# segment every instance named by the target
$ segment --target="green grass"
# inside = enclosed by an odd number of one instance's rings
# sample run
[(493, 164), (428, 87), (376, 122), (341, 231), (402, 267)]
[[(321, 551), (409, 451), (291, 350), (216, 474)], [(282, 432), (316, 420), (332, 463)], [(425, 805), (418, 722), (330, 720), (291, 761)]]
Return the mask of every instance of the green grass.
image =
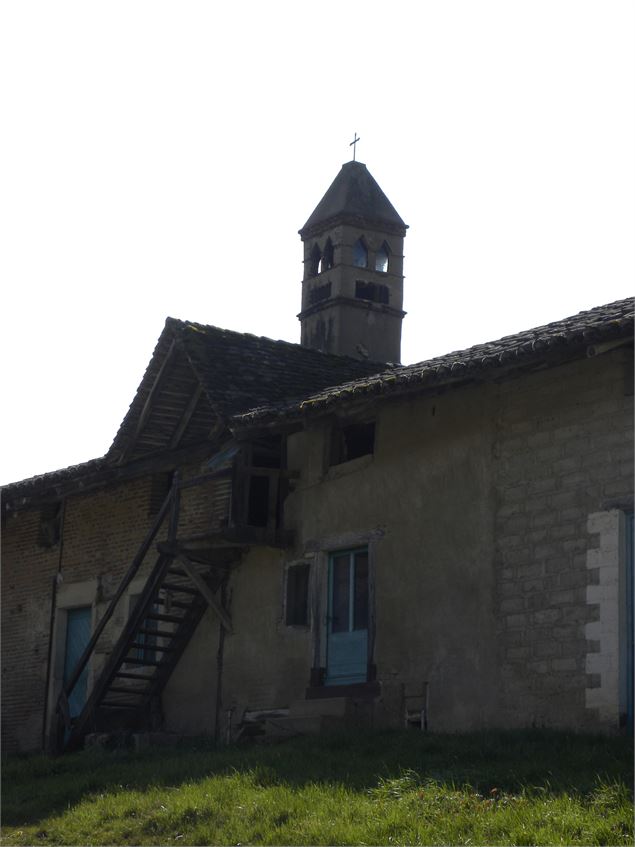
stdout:
[(124, 750), (83, 752), (55, 759), (40, 756), (8, 758), (3, 765), (3, 840), (5, 844), (243, 844), (568, 844), (633, 844), (632, 771), (631, 740), (546, 732), (477, 733), (465, 735), (426, 735), (412, 731), (338, 735), (298, 739), (274, 746), (216, 748), (204, 743), (178, 749), (147, 750), (137, 754)]

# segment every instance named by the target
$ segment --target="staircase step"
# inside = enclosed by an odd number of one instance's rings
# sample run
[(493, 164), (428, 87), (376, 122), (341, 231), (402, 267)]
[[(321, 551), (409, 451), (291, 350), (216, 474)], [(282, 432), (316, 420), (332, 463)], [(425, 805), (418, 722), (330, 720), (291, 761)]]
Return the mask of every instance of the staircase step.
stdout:
[(137, 674), (130, 672), (119, 671), (114, 674), (115, 677), (119, 677), (128, 679), (132, 679), (140, 681), (152, 682), (152, 677), (144, 674)]
[(136, 634), (144, 634), (158, 638), (163, 638), (172, 639), (178, 636), (176, 631), (171, 631), (171, 632), (148, 628), (143, 628), (143, 627), (136, 630)]
[(191, 603), (185, 603), (181, 601), (177, 601), (170, 599), (169, 602), (166, 598), (158, 597), (155, 601), (156, 604), (167, 606), (180, 609), (189, 610), (193, 607)]
[(148, 691), (143, 690), (139, 690), (132, 688), (124, 688), (110, 685), (106, 691), (111, 692), (127, 694), (138, 697), (145, 697), (147, 692)]
[(147, 650), (149, 652), (154, 652), (158, 651), (163, 652), (173, 652), (178, 648), (166, 646), (162, 646), (153, 644), (150, 645), (146, 643), (140, 642), (131, 642), (129, 646), (131, 650), (134, 648), (143, 650)]
[(160, 586), (162, 590), (172, 591), (194, 595), (198, 595), (199, 593), (198, 589), (193, 588), (173, 583), (164, 583)]
[(186, 620), (186, 616), (177, 616), (159, 613), (153, 613), (146, 616), (144, 620), (157, 620), (176, 623), (181, 623)]
[[(130, 657), (125, 657), (124, 662), (126, 664), (131, 664), (153, 666), (157, 667), (161, 666), (165, 666), (166, 662), (164, 661), (157, 661), (146, 659), (142, 659)], [(142, 645), (145, 647), (147, 645)]]

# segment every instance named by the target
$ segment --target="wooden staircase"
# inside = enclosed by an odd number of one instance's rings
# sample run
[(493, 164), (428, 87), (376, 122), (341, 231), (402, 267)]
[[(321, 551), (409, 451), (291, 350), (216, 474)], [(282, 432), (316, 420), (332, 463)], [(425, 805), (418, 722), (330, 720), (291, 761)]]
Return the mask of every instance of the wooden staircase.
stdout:
[[(205, 612), (210, 607), (227, 633), (232, 631), (231, 619), (224, 603), (225, 588), (231, 567), (251, 545), (286, 546), (291, 538), (280, 526), (281, 480), (291, 476), (281, 468), (255, 467), (245, 460), (242, 447), (232, 446), (223, 449), (207, 462), (207, 473), (181, 483), (177, 472), (174, 476), (171, 489), (75, 668), (63, 687), (57, 703), (53, 748), (57, 753), (79, 748), (87, 734), (125, 730), (157, 729), (161, 721), (160, 695)], [(178, 535), (181, 491), (221, 477), (231, 478), (230, 490), (232, 522), (211, 531), (183, 538)], [(156, 557), (153, 568), (113, 647), (104, 632), (120, 602), (128, 598), (127, 590), (147, 557), (154, 550)], [(81, 675), (97, 651), (110, 654), (96, 676), (90, 693), (80, 713), (71, 718), (69, 699)], [(268, 479), (262, 490), (264, 503), (256, 509), (251, 482), (256, 477)], [(168, 525), (166, 539), (158, 543), (157, 536), (166, 520)], [(254, 525), (253, 514), (262, 521)]]
[[(56, 708), (57, 722), (54, 747), (57, 753), (79, 748), (88, 733), (151, 728), (160, 721), (160, 695), (207, 608), (212, 607), (226, 630), (231, 631), (231, 619), (219, 598), (233, 562), (240, 558), (245, 548), (233, 542), (228, 544), (218, 539), (214, 545), (198, 543), (192, 551), (177, 542), (181, 484), (176, 474), (172, 487), (153, 524), (94, 632), (74, 671), (62, 689)], [(157, 545), (159, 549), (154, 565), (125, 625), (97, 676), (82, 711), (71, 720), (69, 698), (84, 669), (95, 654), (97, 645), (103, 643), (102, 635), (120, 601), (127, 596), (126, 591), (154, 544), (157, 535), (166, 518), (169, 519), (167, 542)], [(215, 476), (209, 473), (195, 482)]]
[[(205, 596), (182, 565), (168, 555), (160, 554), (146, 584), (111, 654), (96, 681), (81, 713), (67, 729), (63, 743), (64, 751), (78, 748), (88, 732), (112, 732), (117, 730), (150, 728), (160, 716), (159, 697), (208, 606)], [(188, 566), (207, 587), (211, 595), (219, 589), (228, 571), (227, 566), (202, 565), (189, 562)]]

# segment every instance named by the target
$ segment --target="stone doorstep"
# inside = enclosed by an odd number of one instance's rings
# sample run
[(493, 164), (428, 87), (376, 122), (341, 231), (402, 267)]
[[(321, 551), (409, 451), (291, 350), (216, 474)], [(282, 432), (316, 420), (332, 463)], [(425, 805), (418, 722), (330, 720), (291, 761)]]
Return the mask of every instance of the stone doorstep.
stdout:
[(343, 730), (351, 726), (351, 720), (346, 716), (330, 715), (313, 715), (298, 717), (290, 717), (275, 719), (269, 719), (265, 721), (265, 736), (263, 740), (280, 740), (300, 735), (312, 735), (332, 731)]
[(324, 698), (312, 700), (297, 700), (292, 703), (289, 710), (289, 718), (295, 718), (314, 717), (330, 715), (331, 716), (343, 717), (355, 714), (355, 709), (351, 698), (347, 697), (339, 697), (335, 698)]

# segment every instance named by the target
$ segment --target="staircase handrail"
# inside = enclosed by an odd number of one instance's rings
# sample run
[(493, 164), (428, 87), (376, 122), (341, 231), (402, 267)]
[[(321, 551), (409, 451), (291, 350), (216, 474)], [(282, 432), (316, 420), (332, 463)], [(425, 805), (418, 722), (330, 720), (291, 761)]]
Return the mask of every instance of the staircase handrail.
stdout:
[(111, 617), (119, 601), (139, 569), (170, 508), (179, 486), (178, 476), (176, 473), (171, 488), (153, 522), (130, 566), (113, 597), (106, 611), (97, 625), (73, 672), (63, 687), (57, 702), (56, 711), (60, 708), (61, 697), (64, 696), (68, 698), (87, 664), (104, 629)]

